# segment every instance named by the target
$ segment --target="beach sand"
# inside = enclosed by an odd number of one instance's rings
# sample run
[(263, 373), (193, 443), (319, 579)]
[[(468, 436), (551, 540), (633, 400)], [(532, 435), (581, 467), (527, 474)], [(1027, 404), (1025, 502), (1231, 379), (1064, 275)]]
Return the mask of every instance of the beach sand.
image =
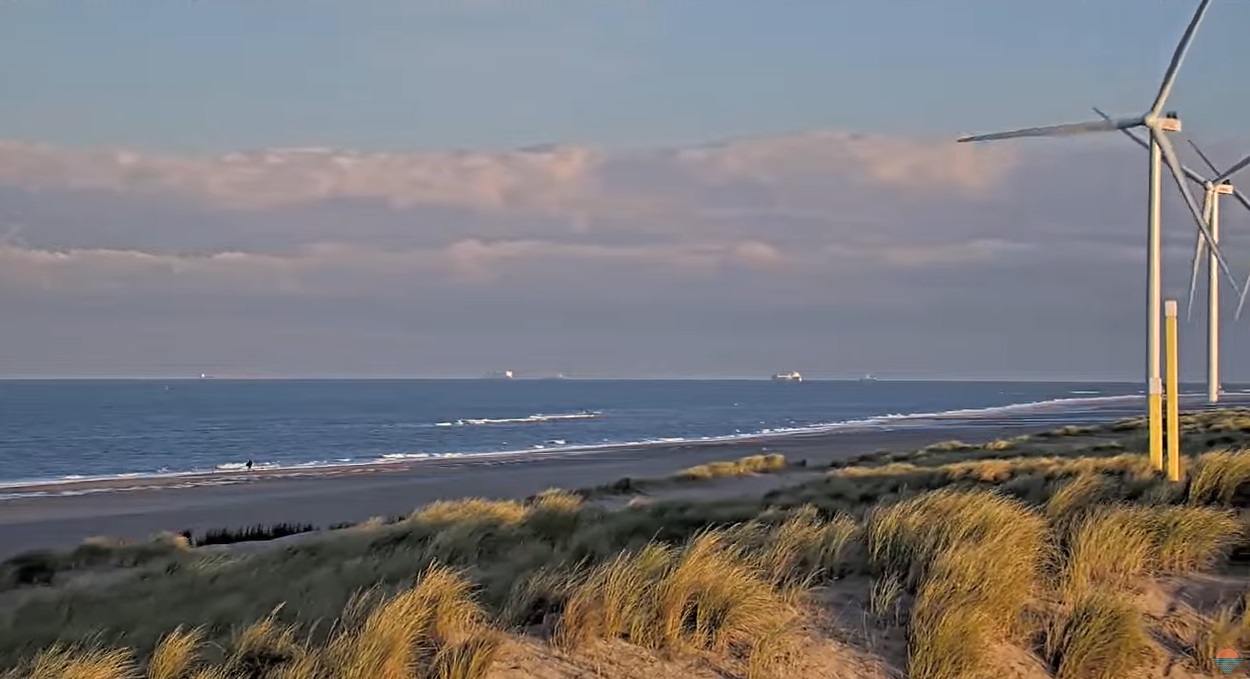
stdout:
[[(3, 489), (7, 493), (42, 491), (50, 495), (0, 501), (0, 560), (28, 550), (68, 548), (94, 535), (140, 540), (162, 531), (203, 530), (282, 522), (315, 524), (322, 527), (341, 522), (360, 522), (375, 516), (405, 515), (431, 501), (474, 496), (501, 499), (524, 498), (549, 488), (580, 489), (613, 482), (624, 477), (660, 478), (694, 465), (763, 453), (782, 453), (793, 462), (805, 458), (813, 467), (854, 455), (884, 450), (907, 451), (937, 442), (955, 440), (976, 443), (1054, 428), (998, 421), (989, 426), (881, 431), (836, 432), (716, 442), (605, 448), (587, 452), (428, 460), (392, 464), (299, 470), (238, 472), (146, 479), (130, 479)], [(74, 495), (54, 495), (64, 491), (100, 491)]]

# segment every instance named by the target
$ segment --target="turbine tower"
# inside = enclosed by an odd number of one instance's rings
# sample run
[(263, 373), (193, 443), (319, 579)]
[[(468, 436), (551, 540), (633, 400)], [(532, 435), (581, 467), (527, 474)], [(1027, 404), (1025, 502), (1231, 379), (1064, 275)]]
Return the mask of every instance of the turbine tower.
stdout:
[(1182, 176), (1179, 159), (1166, 133), (1181, 131), (1181, 122), (1175, 113), (1163, 111), (1186, 53), (1199, 25), (1207, 12), (1211, 0), (1201, 0), (1173, 55), (1160, 87), (1149, 109), (1143, 114), (1131, 117), (1021, 129), (1013, 131), (961, 137), (958, 142), (987, 141), (1025, 137), (1066, 136), (1087, 133), (1129, 129), (1141, 127), (1149, 131), (1150, 153), (1148, 195), (1147, 284), (1148, 311), (1147, 382), (1151, 458), (1157, 469), (1161, 468), (1163, 455), (1161, 353), (1161, 235), (1160, 226), (1161, 160), (1166, 162), (1199, 230), (1209, 246), (1217, 263), (1232, 282), (1233, 288), (1240, 292), (1241, 287), (1232, 276), (1222, 252), (1219, 248)]
[[(1233, 166), (1228, 172), (1221, 173), (1193, 140), (1189, 139), (1189, 143), (1213, 174), (1211, 178), (1207, 178), (1185, 165), (1181, 165), (1182, 172), (1192, 181), (1202, 186), (1204, 190), (1204, 218), (1207, 222), (1213, 238), (1219, 241), (1220, 195), (1232, 195), (1249, 211), (1250, 199), (1227, 180), (1250, 163), (1250, 156)], [(1220, 339), (1219, 278), (1214, 254), (1209, 254), (1208, 262), (1207, 299), (1208, 303), (1207, 352), (1207, 374), (1208, 402), (1215, 405), (1218, 401), (1221, 390), (1220, 363)], [(1205, 240), (1200, 234), (1196, 241), (1189, 288), (1187, 316), (1192, 314), (1200, 266), (1206, 246)], [(1149, 144), (1130, 130), (1121, 131), (1140, 146), (1149, 150)], [(1247, 286), (1242, 292), (1237, 311), (1239, 315), (1246, 299)], [(1095, 106), (1094, 111), (1106, 121), (1111, 119)]]

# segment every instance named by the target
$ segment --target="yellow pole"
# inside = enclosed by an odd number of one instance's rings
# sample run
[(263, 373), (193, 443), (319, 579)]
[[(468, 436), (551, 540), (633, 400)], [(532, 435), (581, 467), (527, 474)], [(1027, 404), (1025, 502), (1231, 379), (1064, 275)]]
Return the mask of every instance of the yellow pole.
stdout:
[(1166, 366), (1166, 424), (1167, 430), (1166, 434), (1168, 478), (1172, 481), (1179, 481), (1181, 472), (1179, 412), (1179, 383), (1178, 348), (1178, 303), (1174, 300), (1165, 301)]
[[(1163, 413), (1163, 402), (1162, 385), (1155, 385), (1150, 388), (1148, 395), (1149, 452), (1152, 468), (1159, 473), (1164, 470)], [(1157, 378), (1151, 382), (1157, 382)]]

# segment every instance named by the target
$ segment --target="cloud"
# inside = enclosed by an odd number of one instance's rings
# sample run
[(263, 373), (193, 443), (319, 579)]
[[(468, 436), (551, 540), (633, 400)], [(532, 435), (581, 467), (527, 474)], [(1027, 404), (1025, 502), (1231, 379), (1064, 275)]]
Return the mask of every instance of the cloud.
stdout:
[[(1138, 342), (1144, 237), (1142, 154), (1129, 143), (959, 145), (948, 141), (819, 132), (740, 139), (690, 148), (616, 150), (569, 144), (499, 151), (361, 153), (329, 149), (282, 149), (185, 156), (0, 141), (0, 303), (23, 327), (0, 356), (0, 374), (47, 371), (66, 364), (39, 339), (68, 332), (99, 336), (97, 363), (106, 365), (138, 331), (184, 337), (164, 344), (153, 361), (239, 345), (200, 343), (261, 325), (281, 334), (319, 332), (318, 355), (291, 353), (286, 370), (300, 373), (364, 350), (399, 372), (477, 365), (480, 350), (611, 370), (646, 364), (715, 372), (710, 355), (732, 356), (766, 372), (797, 361), (834, 370), (888, 372), (874, 361), (931, 361), (935, 371), (1049, 374), (1075, 360), (1081, 373), (1136, 374), (1124, 344)], [(1165, 198), (1168, 294), (1183, 294), (1193, 231), (1170, 194)], [(1077, 358), (1053, 333), (1024, 330), (1044, 317), (1088, 335), (1088, 355)], [(1250, 254), (1231, 237), (1229, 258)], [(221, 362), (252, 361), (237, 348)], [(1015, 347), (1021, 363), (1009, 363), (1004, 343)], [(415, 337), (411, 350), (394, 337)]]
[(805, 188), (835, 177), (848, 184), (874, 183), (904, 191), (983, 191), (993, 184), (998, 173), (1011, 166), (1013, 154), (1006, 150), (983, 151), (967, 147), (945, 148), (948, 144), (828, 133), (814, 133), (762, 140), (749, 139), (696, 149), (672, 151), (661, 150), (614, 153), (583, 146), (545, 146), (513, 151), (409, 154), (395, 153), (358, 153), (325, 148), (274, 149), (197, 157), (150, 155), (111, 149), (70, 149), (21, 142), (0, 142), (0, 183), (32, 190), (61, 189), (116, 191), (144, 195), (178, 195), (226, 209), (252, 210), (330, 200), (373, 199), (397, 208), (447, 207), (585, 217), (589, 213), (630, 214), (680, 206), (693, 209), (718, 189), (758, 185), (801, 199)]

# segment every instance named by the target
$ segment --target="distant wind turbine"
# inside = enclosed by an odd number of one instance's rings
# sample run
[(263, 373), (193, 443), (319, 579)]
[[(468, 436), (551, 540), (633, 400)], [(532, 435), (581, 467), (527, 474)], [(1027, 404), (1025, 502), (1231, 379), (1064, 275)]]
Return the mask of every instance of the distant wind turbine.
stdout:
[[(1228, 181), (1229, 177), (1250, 164), (1250, 157), (1233, 166), (1229, 172), (1221, 173), (1193, 140), (1189, 139), (1189, 143), (1213, 174), (1213, 178), (1207, 178), (1185, 165), (1181, 166), (1182, 172), (1191, 180), (1204, 188), (1204, 218), (1208, 224), (1213, 238), (1218, 242), (1220, 235), (1219, 225), (1220, 211), (1219, 199), (1221, 195), (1233, 195), (1246, 209), (1250, 211), (1250, 199)], [(1221, 389), (1220, 362), (1219, 291), (1219, 277), (1216, 269), (1217, 263), (1213, 254), (1208, 256), (1208, 283), (1207, 288), (1208, 310), (1207, 361), (1208, 403), (1217, 403)], [(1206, 250), (1206, 241), (1200, 235), (1196, 241), (1189, 288), (1187, 316), (1192, 315), (1195, 293), (1202, 256)], [(1148, 143), (1126, 128), (1123, 133), (1143, 148), (1149, 149)], [(1246, 291), (1250, 289), (1248, 284), (1242, 291), (1237, 310), (1239, 316), (1245, 302)], [(1111, 119), (1095, 106), (1094, 111), (1106, 120)]]
[(1201, 0), (1176, 49), (1152, 105), (1144, 114), (1132, 117), (1022, 129), (1014, 131), (961, 137), (958, 142), (987, 141), (1024, 137), (1063, 136), (1143, 127), (1150, 131), (1150, 152), (1148, 198), (1148, 246), (1147, 250), (1148, 326), (1147, 367), (1148, 413), (1150, 425), (1150, 452), (1152, 460), (1161, 465), (1163, 445), (1162, 432), (1161, 325), (1162, 306), (1161, 291), (1161, 239), (1160, 222), (1161, 160), (1165, 160), (1201, 234), (1209, 246), (1219, 266), (1230, 279), (1235, 290), (1241, 290), (1184, 180), (1177, 155), (1166, 133), (1181, 131), (1181, 121), (1174, 112), (1164, 112), (1164, 107), (1190, 44), (1212, 0)]

